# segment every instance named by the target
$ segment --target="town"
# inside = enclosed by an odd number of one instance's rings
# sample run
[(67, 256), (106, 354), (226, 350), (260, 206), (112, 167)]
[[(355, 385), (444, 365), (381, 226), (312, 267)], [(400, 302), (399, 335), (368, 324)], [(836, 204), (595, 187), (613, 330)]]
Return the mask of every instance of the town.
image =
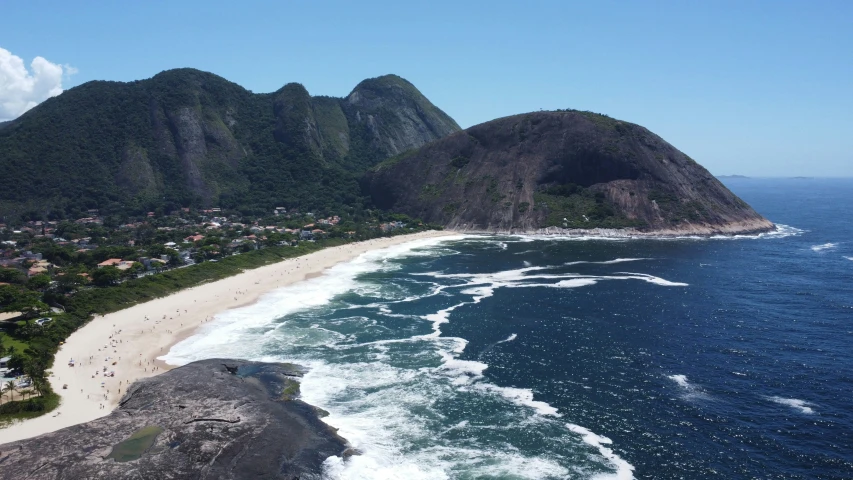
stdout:
[[(86, 322), (94, 314), (112, 311), (201, 282), (237, 273), (244, 269), (343, 243), (436, 228), (402, 215), (368, 211), (357, 219), (346, 215), (321, 215), (278, 206), (265, 217), (250, 217), (219, 208), (200, 209), (184, 208), (166, 214), (151, 212), (135, 217), (119, 218), (88, 209), (82, 218), (54, 220), (46, 219), (0, 223), (0, 380), (3, 394), (0, 398), (0, 418), (4, 412), (21, 413), (19, 409), (5, 409), (3, 404), (31, 396), (29, 402), (51, 401), (50, 385), (45, 379), (55, 351), (68, 334)], [(49, 405), (32, 405), (24, 409), (50, 409)]]

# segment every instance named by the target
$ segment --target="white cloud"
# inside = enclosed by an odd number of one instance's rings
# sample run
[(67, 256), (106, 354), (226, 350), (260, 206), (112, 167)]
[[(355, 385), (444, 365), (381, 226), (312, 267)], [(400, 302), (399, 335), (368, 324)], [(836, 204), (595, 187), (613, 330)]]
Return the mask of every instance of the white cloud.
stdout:
[(48, 98), (58, 95), (63, 92), (62, 83), (63, 79), (78, 72), (76, 68), (66, 65), (55, 64), (40, 56), (34, 58), (30, 65), (29, 71), (25, 66), (23, 59), (0, 47), (0, 121), (14, 119)]

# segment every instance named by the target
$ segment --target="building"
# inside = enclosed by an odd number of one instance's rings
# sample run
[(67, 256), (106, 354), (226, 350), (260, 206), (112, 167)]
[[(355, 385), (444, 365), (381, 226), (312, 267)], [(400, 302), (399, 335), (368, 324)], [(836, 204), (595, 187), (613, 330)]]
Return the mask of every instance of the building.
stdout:
[(46, 267), (40, 266), (35, 266), (28, 269), (27, 274), (30, 277), (41, 274), (45, 274), (49, 271)]
[(102, 268), (108, 266), (118, 266), (122, 261), (121, 259), (113, 258), (112, 258), (97, 264), (98, 268)]
[(120, 262), (115, 266), (120, 270), (126, 270), (132, 267), (133, 263), (136, 263), (133, 261), (126, 261), (124, 260)]

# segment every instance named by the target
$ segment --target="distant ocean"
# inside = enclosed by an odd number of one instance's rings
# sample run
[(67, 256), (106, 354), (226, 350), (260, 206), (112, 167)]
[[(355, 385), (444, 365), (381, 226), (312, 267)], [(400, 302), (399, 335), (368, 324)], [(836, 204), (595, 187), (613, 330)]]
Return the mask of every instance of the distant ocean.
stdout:
[(218, 356), (294, 362), (311, 368), (302, 384), (303, 399), (330, 412), (326, 420), (363, 453), (348, 460), (328, 459), (325, 473), (329, 479), (482, 479), (643, 478), (666, 479), (851, 479), (853, 470), (853, 180), (730, 179), (727, 186), (780, 227), (779, 232), (730, 238), (630, 239), (462, 236), (445, 240), (424, 240), (366, 254), (354, 261), (334, 267), (323, 276), (268, 294), (257, 304), (221, 314), (200, 333), (175, 346), (166, 357), (171, 364)]

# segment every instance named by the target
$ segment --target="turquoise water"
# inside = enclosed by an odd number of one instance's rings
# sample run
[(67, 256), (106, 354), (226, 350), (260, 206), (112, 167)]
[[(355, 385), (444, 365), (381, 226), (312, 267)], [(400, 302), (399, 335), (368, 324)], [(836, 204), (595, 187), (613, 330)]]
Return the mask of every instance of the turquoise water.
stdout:
[(729, 239), (610, 240), (521, 237), (457, 237), (445, 240), (424, 240), (368, 254), (332, 269), (321, 277), (271, 293), (255, 305), (221, 314), (205, 331), (175, 346), (166, 358), (173, 364), (217, 356), (292, 362), (310, 367), (302, 383), (303, 399), (330, 412), (327, 421), (364, 453), (348, 460), (328, 459), (325, 474), (329, 478), (435, 479), (460, 478), (849, 478), (853, 467), (851, 456), (853, 340), (853, 260), (852, 230), (844, 215), (853, 207), (851, 181), (816, 180), (818, 187), (791, 180), (741, 180), (729, 186), (768, 218), (783, 225), (777, 233)]

